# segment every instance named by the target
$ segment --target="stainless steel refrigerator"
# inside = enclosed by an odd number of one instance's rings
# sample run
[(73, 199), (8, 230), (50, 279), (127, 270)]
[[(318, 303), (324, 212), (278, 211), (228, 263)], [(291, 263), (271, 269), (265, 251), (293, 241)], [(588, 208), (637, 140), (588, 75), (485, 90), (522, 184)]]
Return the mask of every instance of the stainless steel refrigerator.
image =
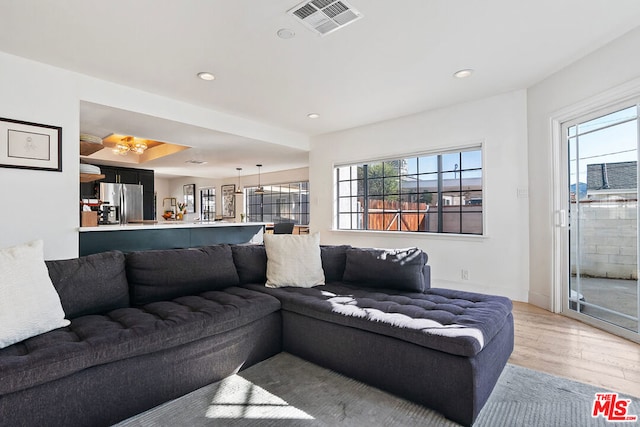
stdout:
[(119, 224), (125, 224), (134, 221), (142, 222), (143, 218), (143, 186), (135, 184), (105, 183), (100, 183), (100, 198), (103, 204), (108, 204), (116, 207), (117, 216)]

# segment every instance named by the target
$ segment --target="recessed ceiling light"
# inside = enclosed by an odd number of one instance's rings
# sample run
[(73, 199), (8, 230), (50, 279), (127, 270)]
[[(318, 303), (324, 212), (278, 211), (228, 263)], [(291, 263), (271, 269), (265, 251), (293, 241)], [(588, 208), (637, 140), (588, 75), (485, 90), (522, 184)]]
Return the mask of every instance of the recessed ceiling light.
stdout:
[(212, 73), (208, 72), (199, 72), (197, 75), (200, 79), (208, 81), (214, 80), (215, 78), (215, 77)]
[(311, 119), (316, 119), (320, 117), (320, 115), (316, 113), (310, 113), (306, 116)]
[(282, 28), (277, 31), (278, 38), (279, 37), (283, 39), (290, 39), (294, 37), (295, 37), (295, 32), (292, 30), (286, 28)]
[(473, 74), (474, 70), (472, 69), (463, 69), (454, 73), (453, 76), (460, 79), (469, 77)]

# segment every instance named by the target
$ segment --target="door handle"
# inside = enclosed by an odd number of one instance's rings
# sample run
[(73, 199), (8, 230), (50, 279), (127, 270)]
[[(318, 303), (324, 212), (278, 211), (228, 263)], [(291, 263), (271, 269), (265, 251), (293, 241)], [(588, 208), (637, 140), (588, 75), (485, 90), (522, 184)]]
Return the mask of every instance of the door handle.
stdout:
[(564, 209), (562, 209), (558, 211), (558, 226), (563, 228), (567, 227), (567, 211)]

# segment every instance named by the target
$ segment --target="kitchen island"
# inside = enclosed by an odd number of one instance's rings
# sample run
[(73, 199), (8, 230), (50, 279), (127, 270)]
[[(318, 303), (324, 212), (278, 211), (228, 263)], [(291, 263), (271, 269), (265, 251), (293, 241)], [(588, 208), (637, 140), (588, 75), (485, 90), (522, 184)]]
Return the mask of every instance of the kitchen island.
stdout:
[(79, 228), (79, 255), (82, 256), (112, 250), (127, 252), (156, 249), (167, 249), (197, 247), (223, 243), (235, 244), (242, 243), (262, 243), (265, 224), (257, 222), (237, 223), (218, 221), (205, 222), (171, 221), (164, 222), (120, 225), (103, 225)]

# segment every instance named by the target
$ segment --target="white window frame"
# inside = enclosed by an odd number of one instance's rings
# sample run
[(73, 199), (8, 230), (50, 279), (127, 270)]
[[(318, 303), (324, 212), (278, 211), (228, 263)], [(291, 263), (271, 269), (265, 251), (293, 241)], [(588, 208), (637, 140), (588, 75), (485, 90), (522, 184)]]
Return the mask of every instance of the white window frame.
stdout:
[[(486, 209), (486, 171), (485, 166), (486, 158), (486, 154), (484, 141), (459, 146), (442, 148), (433, 150), (381, 158), (371, 158), (363, 160), (338, 163), (333, 164), (333, 189), (334, 193), (333, 204), (333, 219), (332, 230), (340, 232), (373, 233), (396, 233), (404, 235), (437, 236), (454, 236), (468, 238), (472, 238), (486, 237), (487, 233)], [(400, 161), (407, 159), (459, 153), (468, 151), (480, 151), (481, 155), (481, 164), (480, 168), (473, 168), (481, 170), (481, 177), (482, 207), (481, 219), (482, 229), (482, 233), (463, 233), (428, 231), (382, 230), (367, 229), (361, 228), (339, 228), (339, 220), (340, 210), (339, 203), (341, 198), (338, 179), (339, 179), (337, 170), (340, 168), (357, 166), (365, 164)], [(443, 199), (443, 206), (447, 203)], [(441, 174), (447, 173), (440, 171)], [(358, 227), (363, 226), (359, 223)]]

